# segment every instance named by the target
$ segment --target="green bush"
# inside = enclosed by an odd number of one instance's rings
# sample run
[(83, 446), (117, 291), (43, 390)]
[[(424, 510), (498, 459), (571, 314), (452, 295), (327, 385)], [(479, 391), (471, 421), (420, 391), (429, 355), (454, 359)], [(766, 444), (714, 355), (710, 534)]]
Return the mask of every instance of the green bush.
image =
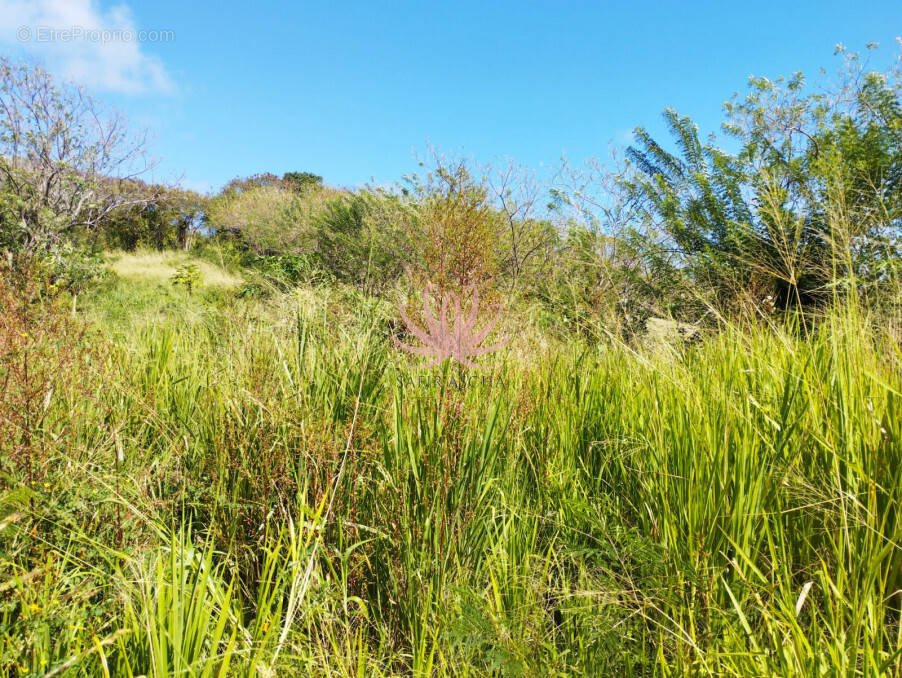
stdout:
[(184, 264), (178, 268), (171, 278), (172, 284), (177, 287), (184, 287), (190, 293), (196, 288), (200, 286), (202, 282), (202, 276), (197, 264)]

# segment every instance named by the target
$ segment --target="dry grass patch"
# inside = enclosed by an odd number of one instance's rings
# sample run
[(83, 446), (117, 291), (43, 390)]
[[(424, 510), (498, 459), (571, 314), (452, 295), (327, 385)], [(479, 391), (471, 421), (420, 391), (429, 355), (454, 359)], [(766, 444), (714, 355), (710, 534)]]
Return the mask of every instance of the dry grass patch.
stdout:
[(192, 256), (187, 252), (171, 251), (162, 252), (150, 251), (133, 252), (111, 254), (108, 260), (108, 267), (121, 278), (136, 280), (145, 280), (157, 282), (166, 282), (173, 276), (179, 267), (189, 263), (196, 265), (202, 276), (202, 286), (233, 288), (242, 282), (241, 277), (211, 263)]

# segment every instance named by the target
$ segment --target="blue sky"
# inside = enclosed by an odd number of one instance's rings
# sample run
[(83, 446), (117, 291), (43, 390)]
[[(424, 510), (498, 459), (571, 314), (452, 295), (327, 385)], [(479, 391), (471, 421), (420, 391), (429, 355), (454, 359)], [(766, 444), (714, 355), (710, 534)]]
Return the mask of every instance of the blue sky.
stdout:
[[(151, 132), (153, 153), (161, 157), (156, 179), (183, 178), (183, 185), (203, 190), (216, 189), (232, 177), (260, 172), (313, 171), (334, 185), (355, 186), (371, 181), (387, 184), (416, 169), (414, 155), (429, 145), (484, 161), (507, 157), (536, 168), (553, 166), (565, 152), (571, 161), (607, 156), (611, 144), (624, 145), (637, 124), (663, 135), (660, 112), (669, 105), (694, 118), (704, 132), (717, 130), (723, 102), (753, 75), (775, 76), (801, 70), (813, 77), (820, 66), (832, 71), (840, 65), (832, 50), (838, 42), (860, 51), (869, 40), (881, 43), (871, 61), (884, 68), (897, 53), (896, 36), (902, 33), (902, 2), (695, 3), (613, 2), (250, 2), (188, 3), (167, 0), (115, 3), (82, 0), (0, 0), (0, 49), (7, 54), (34, 56), (58, 75), (83, 82)], [(171, 31), (174, 39), (163, 41), (36, 40), (40, 26), (113, 30)], [(22, 25), (33, 31), (29, 39), (19, 40)]]

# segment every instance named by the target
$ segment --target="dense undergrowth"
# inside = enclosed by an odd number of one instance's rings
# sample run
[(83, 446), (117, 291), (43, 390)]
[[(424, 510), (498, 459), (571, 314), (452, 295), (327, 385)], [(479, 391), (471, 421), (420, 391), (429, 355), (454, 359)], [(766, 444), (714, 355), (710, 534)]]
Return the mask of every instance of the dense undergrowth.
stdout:
[(790, 318), (721, 326), (693, 344), (656, 349), (558, 339), (534, 328), (529, 308), (507, 316), (515, 340), (462, 389), (465, 368), (445, 365), (429, 383), (389, 341), (394, 308), (340, 287), (302, 288), (262, 300), (221, 292), (160, 291), (122, 279), (83, 299), (75, 317), (67, 303), (27, 302), (5, 287), (6, 314), (0, 324), (3, 433), (0, 526), (0, 665), (7, 676), (558, 675), (885, 675), (900, 671), (902, 560), (899, 349), (893, 324), (843, 302), (804, 324)]

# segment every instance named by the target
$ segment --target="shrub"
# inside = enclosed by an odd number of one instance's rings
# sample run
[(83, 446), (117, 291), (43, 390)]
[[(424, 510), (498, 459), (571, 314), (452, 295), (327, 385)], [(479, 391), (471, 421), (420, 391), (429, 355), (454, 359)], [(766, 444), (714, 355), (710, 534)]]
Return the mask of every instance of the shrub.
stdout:
[(190, 293), (202, 283), (202, 276), (197, 264), (184, 264), (178, 268), (171, 278), (172, 285), (183, 287)]
[(406, 268), (413, 264), (415, 247), (413, 239), (415, 216), (411, 207), (394, 194), (379, 190), (365, 190), (351, 195), (341, 195), (327, 202), (315, 219), (316, 233), (316, 260), (334, 279), (354, 286), (367, 294), (382, 292), (402, 276)]

